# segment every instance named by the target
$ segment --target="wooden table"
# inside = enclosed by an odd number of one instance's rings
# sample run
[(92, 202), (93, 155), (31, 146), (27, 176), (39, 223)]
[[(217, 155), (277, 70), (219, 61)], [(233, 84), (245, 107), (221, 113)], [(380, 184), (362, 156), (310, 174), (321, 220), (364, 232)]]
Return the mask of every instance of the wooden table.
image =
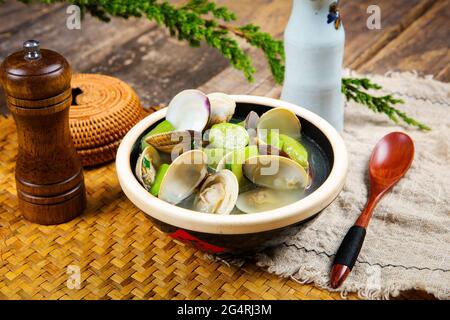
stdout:
[[(102, 23), (88, 15), (84, 21), (81, 30), (68, 30), (66, 26), (66, 5), (59, 4), (50, 6), (38, 5), (27, 6), (10, 0), (0, 7), (0, 60), (4, 59), (8, 54), (20, 49), (23, 41), (31, 38), (40, 40), (42, 45), (62, 53), (69, 61), (75, 71), (89, 73), (100, 73), (113, 75), (127, 82), (135, 89), (145, 105), (150, 106), (168, 102), (173, 95), (183, 89), (197, 87), (207, 92), (218, 91), (233, 93), (278, 96), (280, 88), (275, 86), (262, 53), (252, 48), (247, 48), (258, 70), (253, 83), (249, 84), (241, 74), (230, 67), (227, 62), (218, 52), (204, 45), (197, 50), (169, 37), (167, 31), (143, 19), (115, 20), (108, 24)], [(450, 81), (450, 0), (360, 0), (342, 2), (342, 11), (347, 37), (346, 43), (345, 66), (363, 73), (383, 73), (393, 70), (415, 70), (422, 74), (430, 74), (441, 81)], [(289, 279), (281, 279), (250, 265), (242, 270), (213, 263), (205, 263), (199, 272), (203, 275), (216, 274), (215, 279), (222, 277), (236, 281), (242, 281), (242, 289), (232, 291), (228, 298), (339, 298), (339, 294), (329, 294), (309, 285), (301, 285)], [(251, 0), (229, 1), (219, 1), (238, 13), (240, 23), (253, 22), (277, 37), (282, 37), (282, 33), (289, 16), (291, 0)], [(367, 15), (366, 10), (372, 3), (381, 7), (382, 30), (368, 30), (366, 26)], [(0, 111), (5, 112), (4, 98), (0, 92)], [(199, 259), (203, 259), (199, 253), (192, 250), (187, 252)], [(208, 297), (210, 289), (204, 289), (203, 297)], [(414, 297), (427, 297), (422, 294), (414, 293)], [(162, 298), (176, 296), (169, 292)], [(190, 297), (188, 293), (176, 297)], [(403, 297), (412, 297), (408, 293)]]

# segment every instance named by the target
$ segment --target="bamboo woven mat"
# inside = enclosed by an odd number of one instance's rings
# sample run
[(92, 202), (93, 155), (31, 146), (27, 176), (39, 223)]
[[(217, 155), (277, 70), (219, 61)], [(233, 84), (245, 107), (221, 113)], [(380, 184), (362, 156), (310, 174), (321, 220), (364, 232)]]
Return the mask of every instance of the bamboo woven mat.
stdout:
[[(17, 145), (14, 122), (11, 118), (0, 120), (0, 299), (340, 299), (340, 294), (321, 290), (310, 285), (305, 285), (270, 274), (250, 263), (238, 268), (210, 260), (197, 250), (174, 241), (154, 228), (149, 220), (123, 195), (116, 176), (114, 163), (98, 168), (85, 171), (88, 199), (88, 208), (82, 216), (68, 223), (57, 226), (40, 226), (24, 220), (18, 211), (14, 178), (14, 167)], [(69, 289), (67, 269), (70, 265), (80, 269), (80, 288)], [(356, 299), (356, 295), (349, 295), (349, 299)]]

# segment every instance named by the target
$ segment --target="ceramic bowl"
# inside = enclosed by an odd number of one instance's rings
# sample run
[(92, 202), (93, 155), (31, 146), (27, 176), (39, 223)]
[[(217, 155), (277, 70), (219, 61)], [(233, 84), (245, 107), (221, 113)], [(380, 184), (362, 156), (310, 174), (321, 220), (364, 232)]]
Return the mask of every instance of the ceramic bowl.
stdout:
[(236, 115), (244, 117), (252, 110), (261, 114), (274, 107), (282, 107), (293, 111), (300, 119), (302, 126), (302, 133), (313, 139), (321, 148), (330, 169), (318, 188), (304, 198), (290, 205), (274, 210), (251, 214), (235, 215), (219, 215), (200, 213), (175, 206), (152, 196), (140, 184), (134, 174), (135, 165), (139, 154), (140, 140), (149, 130), (153, 126), (164, 119), (167, 110), (163, 109), (150, 115), (133, 127), (123, 139), (118, 150), (116, 161), (116, 168), (120, 184), (126, 196), (151, 219), (155, 226), (175, 239), (190, 244), (210, 253), (226, 253), (239, 254), (250, 251), (254, 252), (280, 243), (285, 236), (298, 231), (298, 225), (303, 223), (317, 215), (335, 199), (343, 188), (347, 172), (348, 162), (346, 147), (339, 133), (326, 121), (312, 112), (298, 106), (279, 100), (262, 97), (242, 95), (231, 96), (237, 101)]

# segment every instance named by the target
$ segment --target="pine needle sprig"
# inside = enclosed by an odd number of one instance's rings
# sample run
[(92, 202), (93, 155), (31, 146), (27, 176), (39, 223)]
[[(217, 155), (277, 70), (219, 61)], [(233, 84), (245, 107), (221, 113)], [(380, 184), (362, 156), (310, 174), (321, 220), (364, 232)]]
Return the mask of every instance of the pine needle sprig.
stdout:
[(274, 40), (270, 34), (266, 33), (260, 31), (260, 27), (256, 26), (252, 24), (249, 24), (239, 28), (238, 27), (238, 31), (242, 33), (237, 35), (243, 38), (250, 44), (255, 47), (262, 49), (265, 55), (269, 65), (270, 69), (276, 83), (282, 84), (284, 80), (285, 67), (284, 63), (285, 59), (284, 42), (279, 40)]
[(181, 9), (190, 10), (200, 15), (212, 14), (214, 18), (220, 19), (226, 22), (235, 21), (237, 20), (236, 14), (225, 7), (219, 7), (213, 2), (206, 0), (191, 0), (186, 4)]
[(365, 90), (381, 90), (382, 88), (380, 85), (373, 83), (367, 78), (358, 79), (354, 78), (343, 78), (342, 83), (342, 92), (348, 101), (352, 100), (360, 104), (365, 105), (374, 112), (386, 114), (394, 123), (399, 123), (399, 118), (409, 125), (414, 126), (422, 130), (431, 130), (431, 128), (424, 124), (410, 117), (404, 112), (394, 107), (400, 104), (404, 104), (404, 100), (395, 98), (391, 95), (378, 96), (374, 96), (366, 92)]

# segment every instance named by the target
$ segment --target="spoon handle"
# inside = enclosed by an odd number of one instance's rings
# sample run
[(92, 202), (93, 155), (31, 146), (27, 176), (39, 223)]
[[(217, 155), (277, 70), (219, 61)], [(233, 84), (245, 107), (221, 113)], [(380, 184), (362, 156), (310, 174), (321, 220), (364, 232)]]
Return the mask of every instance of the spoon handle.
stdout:
[(375, 207), (384, 192), (377, 190), (372, 190), (365, 208), (362, 212), (353, 226), (349, 230), (345, 236), (335, 256), (331, 273), (331, 288), (337, 288), (344, 282), (351, 271), (358, 257), (364, 242), (367, 227)]
[(362, 248), (366, 233), (366, 228), (359, 226), (353, 225), (349, 230), (345, 236), (335, 256), (335, 257), (331, 274), (331, 287), (336, 288), (340, 286), (345, 280), (352, 269), (357, 259), (361, 249)]

